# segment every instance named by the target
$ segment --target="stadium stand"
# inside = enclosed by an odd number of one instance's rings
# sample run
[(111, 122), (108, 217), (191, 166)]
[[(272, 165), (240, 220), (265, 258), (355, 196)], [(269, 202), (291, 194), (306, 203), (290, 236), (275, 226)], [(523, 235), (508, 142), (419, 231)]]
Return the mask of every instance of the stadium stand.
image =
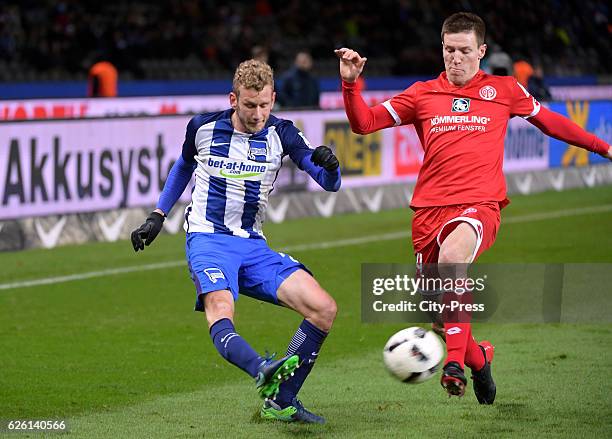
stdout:
[(442, 68), (439, 53), (439, 35), (440, 21), (458, 8), (479, 13), (488, 24), (488, 41), (503, 48), (513, 59), (524, 58), (542, 65), (548, 75), (559, 76), (590, 74), (609, 75), (612, 71), (609, 2), (595, 0), (575, 1), (464, 1), (457, 5), (440, 0), (357, 2), (342, 0), (333, 2), (292, 0), (259, 0), (252, 2), (199, 0), (164, 0), (157, 2), (110, 0), (101, 3), (93, 1), (63, 1), (5, 0), (0, 5), (0, 81), (84, 80), (92, 59), (102, 53), (111, 57), (123, 80), (138, 79), (182, 80), (227, 78), (239, 61), (249, 57), (251, 48), (256, 45), (266, 46), (270, 53), (270, 63), (280, 72), (288, 69), (297, 50), (306, 48), (314, 55), (316, 76), (337, 75), (336, 60), (330, 55), (333, 48), (348, 45), (368, 55), (368, 75), (376, 76), (429, 74)]

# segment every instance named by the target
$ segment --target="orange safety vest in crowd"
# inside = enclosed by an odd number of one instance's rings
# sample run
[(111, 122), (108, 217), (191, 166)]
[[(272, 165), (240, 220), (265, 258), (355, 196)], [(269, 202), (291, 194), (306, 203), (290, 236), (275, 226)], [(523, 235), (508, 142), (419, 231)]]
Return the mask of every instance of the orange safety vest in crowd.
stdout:
[(528, 84), (529, 78), (533, 75), (534, 71), (532, 67), (528, 62), (523, 60), (520, 60), (514, 63), (514, 75), (517, 80), (523, 87), (527, 88)]
[(88, 97), (113, 97), (117, 96), (117, 83), (118, 73), (116, 68), (110, 62), (104, 61), (95, 63), (90, 69), (88, 76)]

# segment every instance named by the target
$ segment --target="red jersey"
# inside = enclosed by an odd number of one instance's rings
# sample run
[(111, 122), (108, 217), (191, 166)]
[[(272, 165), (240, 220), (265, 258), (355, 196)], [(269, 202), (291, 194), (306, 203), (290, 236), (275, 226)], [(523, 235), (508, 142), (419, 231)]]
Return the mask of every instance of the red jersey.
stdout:
[(414, 124), (424, 150), (423, 164), (420, 170), (411, 204), (414, 207), (441, 206), (486, 201), (506, 201), (506, 185), (502, 170), (504, 150), (504, 141), (508, 120), (514, 116), (529, 118), (539, 113), (540, 105), (513, 77), (489, 75), (480, 70), (468, 83), (460, 87), (452, 85), (447, 79), (445, 71), (436, 79), (425, 82), (418, 82), (383, 104), (394, 120), (396, 125)]

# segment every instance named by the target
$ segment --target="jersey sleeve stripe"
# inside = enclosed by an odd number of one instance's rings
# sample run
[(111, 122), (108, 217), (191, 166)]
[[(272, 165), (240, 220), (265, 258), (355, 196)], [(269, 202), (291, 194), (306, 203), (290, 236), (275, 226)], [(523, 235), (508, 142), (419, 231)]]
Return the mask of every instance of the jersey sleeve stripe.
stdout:
[(541, 106), (541, 105), (536, 99), (532, 97), (534, 108), (532, 112), (528, 115), (527, 116), (523, 116), (524, 119), (527, 119), (535, 116), (539, 113)]
[(395, 126), (401, 125), (401, 120), (399, 116), (392, 106), (390, 102), (390, 100), (388, 100), (382, 103), (382, 104), (387, 110), (395, 121)]
[(532, 99), (533, 105), (533, 109), (531, 113), (529, 115), (525, 116), (521, 116), (522, 118), (527, 119), (531, 117), (535, 116), (539, 113), (540, 109), (540, 104), (536, 99), (532, 97), (525, 87), (518, 82), (519, 81), (516, 81), (516, 85), (518, 85), (521, 90), (522, 90), (526, 97), (531, 97)]
[(521, 89), (527, 98), (528, 97), (530, 96), (529, 92), (525, 89), (523, 85), (522, 85), (517, 81), (516, 83)]

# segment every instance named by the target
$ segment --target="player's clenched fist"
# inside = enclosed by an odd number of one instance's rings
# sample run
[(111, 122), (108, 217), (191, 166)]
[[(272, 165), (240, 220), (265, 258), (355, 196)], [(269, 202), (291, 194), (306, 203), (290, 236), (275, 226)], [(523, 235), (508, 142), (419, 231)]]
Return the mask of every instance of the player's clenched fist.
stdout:
[(161, 214), (156, 211), (154, 211), (147, 217), (145, 222), (131, 233), (131, 240), (135, 251), (144, 250), (144, 245), (149, 246), (160, 232), (165, 218)]
[(335, 171), (339, 166), (339, 162), (338, 160), (329, 147), (321, 145), (317, 147), (314, 151), (311, 157), (311, 160), (315, 165), (323, 167), (326, 171)]
[(334, 50), (339, 59), (340, 69), (340, 75), (343, 80), (347, 82), (355, 82), (361, 73), (368, 58), (360, 57), (359, 53), (351, 49), (344, 48)]

